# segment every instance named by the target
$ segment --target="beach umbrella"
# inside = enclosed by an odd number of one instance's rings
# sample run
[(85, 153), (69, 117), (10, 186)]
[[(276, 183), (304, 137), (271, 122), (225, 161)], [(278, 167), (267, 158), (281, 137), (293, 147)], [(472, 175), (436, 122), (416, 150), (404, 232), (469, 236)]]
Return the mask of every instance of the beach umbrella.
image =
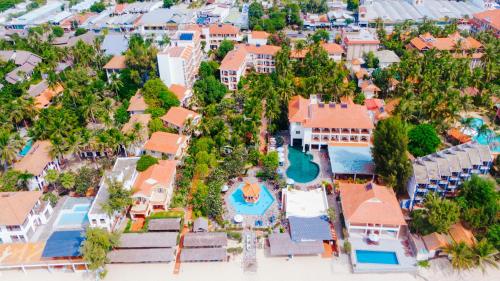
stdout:
[(234, 217), (234, 221), (237, 223), (239, 223), (243, 222), (243, 216), (239, 214), (236, 214)]
[(277, 151), (282, 153), (283, 151), (284, 153), (284, 147), (279, 147), (278, 146)]
[(368, 235), (368, 239), (374, 242), (378, 242), (380, 238), (379, 235), (373, 234), (375, 233), (371, 233)]
[(229, 191), (227, 190), (229, 189), (228, 185), (224, 185), (221, 190), (223, 192)]
[(291, 185), (293, 185), (295, 182), (293, 179), (289, 178), (286, 180), (286, 184)]

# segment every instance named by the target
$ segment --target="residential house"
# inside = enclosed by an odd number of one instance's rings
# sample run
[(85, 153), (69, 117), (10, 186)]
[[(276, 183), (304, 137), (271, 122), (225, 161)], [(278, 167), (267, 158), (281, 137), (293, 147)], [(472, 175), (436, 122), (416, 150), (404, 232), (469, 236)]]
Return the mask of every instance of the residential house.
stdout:
[(407, 46), (408, 49), (415, 49), (421, 52), (424, 52), (431, 49), (435, 49), (439, 51), (453, 51), (453, 56), (457, 58), (470, 57), (471, 59), (471, 67), (475, 67), (481, 64), (483, 45), (471, 36), (465, 38), (460, 35), (459, 32), (455, 32), (447, 37), (437, 38), (428, 33), (423, 34), (410, 40), (410, 42)]
[(319, 149), (326, 146), (331, 143), (361, 143), (368, 144), (374, 127), (367, 110), (365, 106), (352, 103), (324, 103), (320, 101), (316, 95), (312, 95), (308, 100), (300, 96), (293, 96), (289, 103), (289, 112), (288, 117), (290, 124), (290, 140), (293, 145), (301, 145), (304, 150), (315, 149)]
[(348, 31), (342, 31), (342, 42), (343, 46), (346, 50), (346, 60), (349, 62), (356, 58), (362, 58), (364, 54), (377, 51), (381, 42), (377, 38), (376, 33), (370, 30), (364, 28), (356, 30)]
[(419, 206), (424, 200), (426, 195), (430, 192), (434, 192), (442, 197), (453, 197), (458, 194), (458, 190), (462, 182), (468, 179), (474, 174), (488, 174), (492, 164), (493, 160), (489, 146), (476, 143), (467, 143), (451, 147), (426, 156), (416, 158), (413, 162), (413, 174), (409, 180), (407, 186), (408, 194), (410, 198), (402, 201), (402, 206), (411, 209), (415, 206)]
[(43, 60), (38, 56), (28, 51), (14, 50), (12, 51), (0, 51), (0, 60), (7, 61), (12, 61), (19, 67), (17, 67), (5, 75), (5, 80), (12, 84), (18, 83), (30, 78), (36, 66)]
[(27, 92), (29, 96), (35, 98), (35, 107), (39, 109), (47, 108), (51, 103), (52, 99), (61, 93), (64, 89), (62, 85), (58, 84), (53, 87), (49, 87), (49, 86), (46, 80), (42, 80), (42, 81), (35, 85), (31, 85)]
[(195, 81), (201, 61), (201, 44), (200, 31), (194, 27), (187, 27), (187, 29), (179, 30), (174, 37), (170, 46), (168, 46), (161, 52), (157, 56), (159, 72), (161, 80), (169, 87), (176, 84), (191, 88)]
[(342, 209), (342, 213), (344, 217), (347, 231), (351, 237), (356, 236), (362, 238), (367, 237), (370, 233), (386, 239), (397, 239), (406, 233), (407, 224), (406, 223), (395, 194), (391, 189), (385, 186), (381, 186), (371, 182), (367, 184), (344, 183), (340, 182), (340, 197)]
[(101, 49), (105, 55), (113, 55), (111, 56), (122, 55), (128, 48), (128, 37), (125, 35), (121, 33), (112, 33), (105, 36), (103, 42), (102, 40)]
[(88, 219), (90, 223), (90, 227), (96, 227), (103, 228), (111, 232), (121, 225), (125, 217), (125, 212), (116, 212), (110, 215), (109, 213), (104, 210), (103, 206), (109, 199), (108, 185), (113, 181), (117, 181), (122, 183), (125, 190), (132, 190), (133, 185), (137, 177), (136, 164), (140, 157), (127, 157), (123, 158), (121, 157), (116, 159), (116, 160), (111, 171), (105, 173), (102, 178), (99, 185), (99, 189), (93, 201), (88, 213)]
[(192, 129), (198, 125), (201, 120), (201, 115), (195, 112), (185, 108), (181, 107), (171, 107), (167, 113), (160, 118), (164, 123), (165, 126), (175, 129), (180, 133), (186, 132), (190, 129)]
[(160, 9), (156, 9), (142, 15), (142, 17), (137, 21), (138, 31), (142, 34), (155, 34), (162, 35), (169, 31), (174, 31), (180, 29), (181, 26), (188, 24), (194, 23), (195, 17), (195, 13), (191, 10), (187, 9), (161, 8)]
[(268, 37), (269, 39), (270, 34), (264, 31), (251, 31), (248, 35), (248, 44), (255, 45), (267, 45)]
[[(125, 149), (128, 155), (133, 155), (138, 156), (142, 153), (142, 148), (147, 140), (149, 136), (149, 130), (148, 125), (151, 118), (151, 114), (133, 114), (127, 123), (122, 126), (121, 132), (126, 135), (131, 133), (135, 133), (134, 131), (139, 127), (140, 127), (136, 135), (136, 140), (127, 147)], [(137, 125), (140, 124), (140, 126)]]
[(39, 226), (47, 223), (53, 211), (52, 206), (46, 201), (41, 200), (42, 192), (40, 191), (18, 191), (16, 192), (0, 192), (0, 244), (5, 243), (28, 242), (32, 239), (35, 232)]
[(188, 137), (183, 135), (176, 134), (164, 132), (156, 132), (151, 135), (150, 139), (146, 142), (143, 148), (145, 154), (148, 154), (158, 158), (178, 159), (182, 158), (186, 149), (188, 145)]
[(37, 8), (27, 12), (6, 22), (3, 24), (7, 30), (25, 30), (43, 23), (47, 23), (50, 18), (55, 15), (61, 12), (61, 7), (65, 3), (58, 1), (52, 1), (54, 2), (49, 2)]
[(179, 101), (181, 106), (188, 106), (192, 96), (193, 96), (193, 93), (191, 89), (179, 84), (172, 84), (169, 88), (170, 91), (176, 96)]
[(177, 160), (160, 160), (158, 163), (151, 166), (144, 171), (139, 173), (133, 185), (133, 191), (132, 198), (134, 202), (130, 210), (131, 219), (144, 218), (149, 216), (153, 210), (167, 210), (174, 188)]
[(381, 90), (381, 89), (374, 84), (372, 80), (365, 80), (360, 84), (361, 92), (364, 94), (365, 98), (371, 99), (376, 97)]
[(205, 38), (206, 44), (206, 49), (207, 51), (211, 49), (217, 49), (220, 45), (223, 40), (229, 40), (235, 42), (241, 42), (242, 38), (239, 28), (235, 26), (228, 24), (223, 24), (217, 23), (219, 24), (211, 24), (207, 26), (209, 27), (204, 27), (202, 32)]
[(399, 63), (400, 61), (399, 57), (397, 55), (394, 51), (390, 50), (382, 50), (374, 52), (375, 57), (378, 59), (379, 63), (379, 68), (383, 69), (386, 68), (395, 63)]
[(46, 140), (42, 141), (36, 141), (32, 146), (26, 155), (13, 165), (13, 169), (20, 172), (32, 174), (34, 176), (29, 180), (28, 187), (31, 190), (42, 190), (48, 184), (45, 180), (46, 172), (51, 169), (60, 170), (59, 163), (58, 159), (51, 157), (50, 153), (51, 145), (50, 141)]
[(473, 32), (490, 31), (498, 37), (496, 38), (500, 38), (500, 9), (492, 9), (494, 10), (489, 10), (481, 12), (474, 14), (472, 19), (470, 20)]
[(147, 103), (146, 103), (142, 94), (139, 89), (135, 95), (130, 98), (129, 105), (127, 109), (130, 115), (139, 114), (144, 114), (148, 107)]
[(118, 77), (120, 72), (124, 69), (128, 68), (127, 67), (126, 62), (126, 57), (123, 55), (116, 55), (111, 58), (111, 60), (106, 63), (103, 68), (106, 72), (107, 77), (108, 81), (115, 75)]
[(271, 73), (275, 71), (275, 57), (280, 48), (276, 46), (266, 45), (263, 46), (246, 44), (237, 44), (235, 48), (226, 55), (222, 61), (219, 69), (220, 69), (221, 82), (227, 86), (231, 90), (237, 90), (237, 85), (241, 78), (245, 74), (248, 69), (252, 69), (258, 73)]

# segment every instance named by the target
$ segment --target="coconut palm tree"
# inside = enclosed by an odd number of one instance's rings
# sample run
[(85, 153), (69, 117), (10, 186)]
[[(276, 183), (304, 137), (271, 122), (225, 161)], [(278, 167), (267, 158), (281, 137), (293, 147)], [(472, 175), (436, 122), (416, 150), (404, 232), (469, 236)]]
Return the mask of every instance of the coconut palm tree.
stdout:
[(17, 156), (17, 152), (23, 147), (24, 143), (22, 139), (18, 133), (13, 133), (5, 129), (0, 129), (0, 159), (3, 164), (4, 170), (5, 172), (9, 165), (13, 163)]
[(482, 239), (481, 241), (476, 244), (472, 247), (472, 251), (474, 256), (474, 261), (477, 266), (480, 267), (484, 273), (487, 267), (494, 267), (496, 270), (499, 266), (494, 257), (498, 252), (493, 245), (490, 244), (486, 239)]
[(471, 249), (463, 242), (458, 243), (454, 242), (447, 246), (444, 250), (445, 254), (446, 252), (451, 259), (452, 267), (459, 270), (466, 270), (471, 269), (474, 265), (475, 260), (474, 259), (474, 255)]
[(110, 91), (116, 95), (118, 95), (119, 90), (123, 87), (123, 82), (121, 81), (116, 73), (113, 73), (108, 81), (108, 88)]

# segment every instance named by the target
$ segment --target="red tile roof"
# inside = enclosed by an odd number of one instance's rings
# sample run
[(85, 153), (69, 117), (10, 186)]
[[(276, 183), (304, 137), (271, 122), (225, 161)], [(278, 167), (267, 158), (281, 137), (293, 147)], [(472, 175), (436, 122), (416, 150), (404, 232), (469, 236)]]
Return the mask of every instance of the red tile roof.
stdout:
[(209, 27), (209, 34), (212, 35), (237, 35), (239, 32), (239, 28), (230, 24), (211, 24)]
[(222, 61), (220, 66), (220, 70), (233, 70), (235, 71), (239, 69), (246, 63), (246, 61), (247, 51), (242, 48), (238, 49), (236, 49), (229, 52), (226, 55)]
[(170, 185), (175, 179), (176, 166), (177, 162), (176, 160), (160, 160), (159, 163), (151, 166), (147, 169), (139, 174), (133, 186), (134, 191), (134, 195), (142, 195), (146, 197), (150, 197), (152, 193), (154, 187), (159, 186), (166, 187)]
[(264, 31), (252, 31), (251, 34), (252, 39), (266, 39), (268, 38), (270, 34)]
[(185, 86), (178, 84), (172, 84), (169, 88), (170, 91), (177, 97), (179, 101), (183, 101), (185, 98), (187, 94), (188, 90)]
[(141, 90), (138, 90), (135, 95), (131, 97), (128, 109), (126, 110), (129, 111), (145, 111), (148, 107), (140, 91)]
[(475, 18), (489, 23), (490, 26), (497, 30), (500, 30), (500, 9), (495, 9), (493, 10), (489, 10), (482, 12), (474, 14), (473, 17)]
[(200, 114), (197, 113), (188, 109), (181, 107), (171, 107), (167, 113), (161, 117), (159, 118), (162, 120), (170, 124), (172, 124), (176, 126), (181, 128), (185, 125), (189, 118), (190, 119), (192, 120), (200, 117)]
[(182, 135), (164, 132), (156, 132), (151, 135), (149, 140), (144, 144), (144, 149), (152, 151), (160, 152), (162, 153), (175, 155), (179, 150), (179, 149), (186, 141), (186, 137)]

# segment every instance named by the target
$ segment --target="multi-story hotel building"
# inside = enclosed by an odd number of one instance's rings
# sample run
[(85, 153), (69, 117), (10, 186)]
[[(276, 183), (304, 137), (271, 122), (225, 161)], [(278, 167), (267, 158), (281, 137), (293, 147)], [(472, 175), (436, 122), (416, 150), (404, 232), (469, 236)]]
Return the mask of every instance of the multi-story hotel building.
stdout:
[(222, 61), (220, 67), (221, 82), (227, 86), (231, 90), (236, 90), (238, 82), (240, 81), (241, 77), (245, 75), (247, 69), (253, 69), (258, 73), (270, 73), (275, 71), (275, 58), (276, 54), (280, 49), (280, 47), (268, 45), (263, 46), (246, 44), (239, 44), (235, 46), (234, 50), (230, 51)]
[(373, 123), (365, 106), (352, 103), (322, 103), (314, 94), (308, 99), (298, 96), (293, 97), (289, 103), (290, 140), (292, 145), (301, 145), (304, 150), (325, 148), (332, 143), (350, 143), (369, 144), (373, 128)]
[(207, 27), (202, 28), (202, 32), (206, 41), (206, 49), (207, 51), (211, 49), (217, 49), (220, 45), (223, 40), (228, 40), (236, 42), (240, 42), (242, 40), (242, 36), (239, 28), (233, 25), (229, 24), (222, 24), (211, 24)]
[(379, 47), (380, 43), (375, 33), (367, 29), (361, 29), (359, 30), (342, 32), (342, 40), (343, 46), (346, 51), (346, 60), (349, 62), (354, 59), (358, 58), (362, 58), (364, 54), (377, 51)]
[(407, 188), (410, 199), (403, 202), (403, 207), (412, 208), (421, 204), (429, 192), (435, 192), (443, 197), (453, 197), (457, 195), (458, 188), (462, 182), (468, 179), (474, 174), (487, 174), (491, 167), (493, 160), (490, 150), (488, 146), (475, 143), (466, 143), (437, 152), (433, 154), (418, 158), (413, 161), (413, 174), (408, 183)]

